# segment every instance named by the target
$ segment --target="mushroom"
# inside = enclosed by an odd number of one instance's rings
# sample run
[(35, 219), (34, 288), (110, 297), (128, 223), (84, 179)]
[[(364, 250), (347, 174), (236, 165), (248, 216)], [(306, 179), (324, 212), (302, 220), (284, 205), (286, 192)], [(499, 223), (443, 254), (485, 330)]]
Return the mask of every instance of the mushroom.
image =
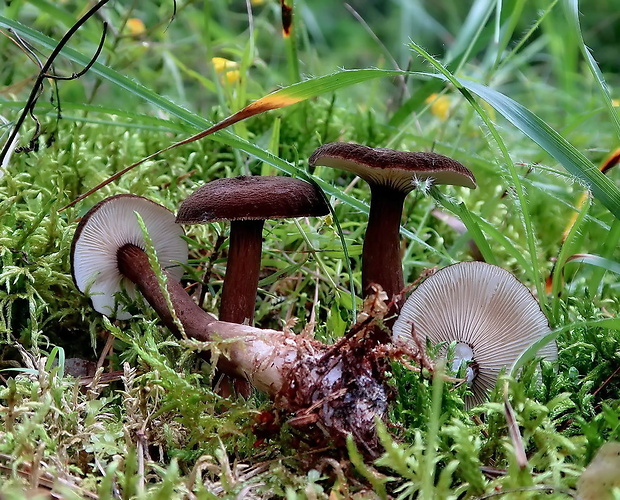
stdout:
[[(186, 242), (182, 239), (183, 229), (174, 223), (174, 215), (164, 207), (143, 197), (129, 194), (122, 194), (107, 198), (90, 209), (77, 226), (71, 249), (71, 270), (74, 281), (78, 289), (89, 296), (95, 310), (103, 314), (121, 319), (129, 319), (131, 315), (122, 304), (117, 303), (117, 295), (124, 290), (131, 297), (135, 297), (135, 285), (125, 278), (119, 267), (118, 256), (125, 253), (126, 246), (134, 246), (141, 249), (145, 248), (144, 236), (134, 213), (139, 213), (143, 220), (160, 262), (174, 280), (179, 281), (183, 273), (182, 265), (187, 262), (188, 250)], [(131, 262), (127, 261), (124, 266), (131, 266)]]
[[(500, 372), (504, 367), (509, 367), (530, 346), (550, 331), (549, 324), (538, 303), (527, 288), (510, 273), (500, 267), (482, 262), (462, 262), (444, 268), (425, 280), (408, 298), (393, 326), (393, 342), (415, 342), (415, 338), (424, 341), (428, 339), (432, 344), (445, 343), (440, 351), (445, 357), (448, 344), (455, 342), (453, 370), (457, 371), (462, 362), (467, 363), (466, 379), (473, 394), (464, 398), (467, 409), (484, 401), (488, 390), (494, 387)], [(557, 347), (552, 341), (539, 351), (539, 356), (551, 360), (557, 359)]]
[[(380, 444), (375, 431), (375, 420), (384, 416), (387, 410), (388, 391), (376, 365), (382, 362), (375, 350), (359, 348), (368, 339), (359, 334), (344, 338), (333, 346), (328, 346), (307, 337), (217, 320), (198, 306), (170, 272), (177, 272), (174, 267), (159, 271), (167, 276), (166, 285), (168, 297), (163, 294), (159, 284), (158, 275), (152, 267), (147, 254), (142, 248), (141, 232), (134, 211), (140, 212), (148, 228), (161, 262), (172, 262), (162, 256), (165, 248), (175, 246), (170, 240), (162, 247), (158, 236), (161, 229), (175, 233), (169, 239), (180, 239), (181, 229), (171, 223), (171, 213), (144, 198), (123, 195), (110, 198), (96, 205), (84, 216), (75, 233), (71, 255), (75, 282), (82, 291), (88, 290), (88, 283), (97, 284), (99, 292), (108, 294), (98, 310), (106, 315), (123, 311), (113, 303), (113, 292), (120, 287), (100, 284), (101, 277), (111, 273), (116, 276), (105, 280), (135, 286), (175, 336), (190, 338), (218, 348), (218, 368), (228, 375), (249, 380), (252, 385), (272, 397), (280, 407), (296, 414), (290, 424), (299, 426), (315, 423), (341, 444), (352, 434), (358, 445), (376, 458)], [(78, 284), (75, 276), (86, 275)], [(105, 262), (98, 265), (103, 252)], [(98, 246), (107, 247), (104, 253)], [(92, 239), (99, 238), (99, 246)], [(121, 225), (124, 230), (113, 229)]]
[(253, 321), (260, 267), (262, 244), (262, 231), (265, 219), (287, 218), (325, 215), (329, 213), (329, 208), (319, 188), (309, 183), (289, 177), (262, 177), (239, 176), (239, 177), (218, 179), (205, 184), (188, 197), (181, 205), (175, 222), (182, 224), (191, 224), (221, 221), (231, 221), (230, 238), (227, 267), (221, 298), (220, 320), (250, 325)]
[(400, 224), (405, 196), (422, 181), (428, 180), (435, 184), (449, 184), (471, 188), (476, 188), (475, 179), (471, 171), (453, 159), (432, 152), (406, 152), (383, 148), (374, 148), (351, 143), (334, 142), (325, 144), (314, 151), (309, 160), (310, 166), (327, 166), (352, 172), (362, 178), (369, 184), (371, 191), (371, 199), (368, 224), (364, 241), (362, 259), (362, 285), (364, 296), (368, 293), (373, 282), (379, 284), (387, 294), (389, 299), (395, 301), (395, 313), (399, 307), (399, 295), (404, 288), (404, 284), (400, 253)]

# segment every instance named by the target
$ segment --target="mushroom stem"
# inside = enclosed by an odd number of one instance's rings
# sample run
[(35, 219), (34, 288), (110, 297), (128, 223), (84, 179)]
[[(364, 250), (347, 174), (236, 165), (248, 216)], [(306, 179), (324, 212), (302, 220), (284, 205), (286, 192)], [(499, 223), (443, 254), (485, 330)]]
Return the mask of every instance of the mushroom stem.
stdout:
[(229, 252), (225, 279), (222, 292), (220, 312), (220, 319), (224, 321), (243, 324), (252, 324), (254, 315), (261, 259), (263, 220), (236, 220), (231, 222)]
[[(149, 303), (155, 310), (166, 327), (177, 337), (181, 336), (172, 314), (160, 289), (157, 278), (150, 265), (147, 254), (140, 248), (130, 243), (120, 248), (117, 253), (118, 267), (120, 272), (136, 285)], [(208, 340), (204, 334), (207, 325), (216, 320), (198, 306), (176, 280), (167, 279), (167, 288), (177, 316), (183, 326), (187, 336), (201, 341)]]
[[(387, 410), (388, 393), (381, 372), (377, 367), (381, 363), (375, 350), (365, 344), (376, 345), (372, 339), (357, 335), (344, 339), (332, 347), (305, 337), (273, 330), (260, 329), (245, 325), (216, 320), (196, 305), (180, 284), (169, 278), (167, 286), (173, 308), (188, 337), (204, 342), (212, 342), (220, 354), (217, 366), (226, 374), (247, 378), (255, 387), (275, 399), (278, 404), (297, 415), (290, 424), (300, 426), (316, 422), (320, 428), (341, 443), (351, 433), (359, 445), (375, 458), (380, 448), (375, 429), (375, 420), (384, 416)], [(117, 251), (118, 268), (123, 275), (134, 283), (170, 330), (178, 336), (179, 332), (145, 252), (130, 243)]]
[[(172, 279), (167, 279), (167, 287), (174, 311), (188, 337), (203, 342), (218, 342), (217, 348), (223, 353), (218, 362), (218, 367), (226, 374), (238, 377), (247, 377), (254, 387), (275, 397), (282, 388), (287, 378), (287, 367), (293, 365), (301, 351), (315, 352), (326, 346), (297, 336), (289, 335), (279, 331), (260, 329), (244, 325), (216, 320), (196, 304), (179, 283)], [(120, 272), (136, 285), (167, 327), (176, 337), (182, 337), (160, 289), (157, 278), (150, 265), (147, 254), (136, 246), (129, 244), (118, 249), (118, 265)]]
[(389, 300), (393, 300), (395, 296), (401, 293), (404, 287), (404, 283), (400, 251), (400, 224), (406, 193), (388, 187), (375, 184), (371, 184), (371, 203), (367, 228), (364, 240), (362, 262), (362, 281), (363, 291), (365, 296), (369, 293), (371, 284), (375, 283), (380, 285), (386, 293)]
[(455, 373), (459, 370), (462, 363), (472, 362), (470, 366), (467, 366), (465, 375), (467, 383), (471, 386), (474, 379), (478, 374), (478, 369), (474, 360), (474, 352), (472, 348), (469, 344), (461, 342), (457, 342), (455, 348), (452, 369)]

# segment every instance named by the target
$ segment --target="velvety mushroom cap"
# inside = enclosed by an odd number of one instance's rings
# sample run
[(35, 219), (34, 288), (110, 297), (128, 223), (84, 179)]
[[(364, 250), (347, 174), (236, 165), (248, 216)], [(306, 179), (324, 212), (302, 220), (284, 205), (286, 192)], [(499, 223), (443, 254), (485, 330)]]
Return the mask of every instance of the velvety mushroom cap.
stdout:
[(182, 203), (177, 214), (176, 223), (193, 224), (227, 220), (256, 220), (294, 217), (321, 216), (329, 213), (329, 209), (319, 189), (307, 182), (284, 176), (240, 176), (233, 178), (223, 178), (212, 181), (199, 188)]
[[(403, 306), (393, 328), (394, 341), (412, 341), (412, 324), (414, 333), (420, 340), (429, 339), (433, 344), (442, 343), (449, 344), (456, 341), (455, 362), (459, 359), (473, 361), (467, 374), (473, 394), (465, 400), (468, 407), (482, 403), (488, 390), (494, 387), (500, 372), (504, 367), (509, 367), (530, 346), (550, 331), (547, 319), (529, 290), (510, 273), (502, 268), (482, 262), (462, 262), (442, 269), (424, 281), (410, 296)], [(552, 342), (541, 349), (538, 354), (548, 360), (557, 360), (557, 346)]]
[[(383, 289), (394, 306), (385, 323), (389, 328), (402, 302), (401, 294), (404, 287), (404, 281), (401, 256), (400, 226), (405, 199), (408, 193), (414, 189), (419, 182), (426, 180), (435, 184), (450, 184), (475, 188), (476, 184), (473, 174), (460, 163), (450, 158), (434, 153), (396, 151), (385, 148), (372, 148), (359, 144), (335, 142), (326, 144), (314, 151), (309, 160), (310, 166), (327, 166), (352, 172), (365, 180), (370, 185), (371, 195), (368, 222), (362, 252), (362, 291), (366, 296), (372, 289), (372, 284), (379, 284)], [(381, 342), (389, 342), (389, 336), (381, 336)]]
[(142, 217), (157, 254), (160, 263), (175, 279), (180, 280), (184, 268), (178, 264), (187, 262), (188, 251), (187, 244), (181, 237), (184, 233), (182, 228), (175, 223), (174, 215), (166, 208), (143, 197), (128, 194), (109, 197), (92, 207), (77, 226), (71, 248), (71, 268), (74, 281), (80, 291), (89, 295), (95, 310), (103, 314), (121, 319), (128, 319), (132, 316), (117, 302), (115, 295), (123, 289), (131, 296), (135, 296), (135, 286), (120, 273), (117, 261), (117, 252), (124, 246), (133, 245), (141, 249), (145, 249), (145, 241), (136, 216), (136, 211)]
[(385, 185), (406, 193), (415, 188), (415, 180), (432, 179), (434, 184), (448, 184), (467, 187), (472, 189), (476, 187), (475, 179), (471, 171), (457, 161), (445, 156), (430, 152), (410, 152), (398, 151), (386, 148), (373, 148), (362, 145), (350, 143), (336, 142), (325, 144), (314, 151), (309, 160), (310, 166), (327, 166), (352, 172), (370, 183)]

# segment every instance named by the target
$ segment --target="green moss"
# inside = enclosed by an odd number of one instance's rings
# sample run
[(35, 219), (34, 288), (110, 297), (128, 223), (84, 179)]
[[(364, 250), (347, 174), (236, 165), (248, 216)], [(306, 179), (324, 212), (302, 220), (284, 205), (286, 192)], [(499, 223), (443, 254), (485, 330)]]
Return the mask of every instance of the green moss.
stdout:
[[(502, 138), (503, 154), (467, 102), (448, 87), (449, 117), (445, 122), (424, 102), (432, 87), (411, 76), (406, 84), (377, 79), (315, 97), (302, 104), (254, 117), (233, 129), (239, 137), (220, 135), (165, 152), (65, 211), (59, 209), (124, 167), (193, 133), (203, 117), (216, 122), (287, 81), (288, 72), (275, 4), (253, 7), (253, 39), (248, 43), (247, 14), (226, 2), (184, 3), (168, 27), (171, 4), (106, 7), (105, 14), (116, 30), (132, 17), (143, 19), (149, 31), (141, 35), (118, 37), (112, 29), (100, 58), (111, 73), (141, 82), (147, 90), (115, 85), (91, 71), (77, 81), (58, 83), (62, 120), (48, 86), (34, 109), (43, 130), (30, 153), (15, 153), (0, 180), (0, 369), (0, 481), (5, 498), (21, 498), (39, 473), (39, 485), (52, 487), (55, 477), (67, 478), (53, 488), (69, 499), (91, 492), (102, 498), (238, 498), (345, 498), (379, 496), (405, 498), (467, 498), (517, 490), (520, 498), (534, 498), (550, 487), (550, 498), (564, 498), (603, 442), (620, 439), (620, 330), (595, 325), (598, 320), (619, 315), (618, 280), (613, 270), (578, 263), (554, 269), (562, 238), (583, 189), (553, 158), (483, 105)], [(442, 186), (445, 199), (463, 203), (499, 265), (512, 271), (533, 290), (554, 271), (562, 292), (552, 299), (553, 327), (561, 328), (558, 363), (527, 364), (517, 378), (502, 379), (486, 404), (467, 412), (462, 408), (466, 387), (448, 380), (433, 394), (432, 375), (393, 363), (390, 382), (396, 393), (386, 424), (378, 426), (386, 453), (373, 463), (350, 449), (316, 449), (263, 395), (226, 400), (213, 391), (212, 367), (195, 356), (200, 346), (173, 341), (152, 312), (133, 304), (135, 319), (113, 323), (97, 314), (72, 283), (69, 255), (77, 220), (96, 202), (112, 194), (129, 192), (147, 197), (173, 210), (199, 185), (219, 177), (279, 171), (267, 161), (269, 152), (305, 172), (307, 158), (320, 143), (338, 140), (413, 150), (434, 150), (454, 157), (475, 171), (479, 186), (474, 192)], [(591, 75), (579, 67), (574, 35), (566, 36), (551, 2), (512, 2), (496, 19), (472, 16), (466, 24), (466, 6), (400, 2), (372, 5), (360, 12), (386, 45), (380, 48), (360, 25), (334, 14), (334, 9), (296, 3), (298, 28), (297, 53), (303, 75), (324, 75), (340, 67), (384, 67), (387, 54), (407, 66), (409, 37), (438, 54), (457, 75), (487, 82), (543, 118), (598, 166), (618, 139)], [(331, 216), (321, 220), (275, 221), (266, 224), (261, 285), (257, 306), (257, 326), (307, 332), (328, 343), (346, 333), (354, 301), (336, 225)], [(419, 239), (403, 237), (404, 274), (411, 283), (427, 268), (471, 258), (470, 238), (434, 215), (436, 199), (416, 193), (408, 197), (402, 225)], [(190, 258), (184, 284), (206, 286), (205, 309), (216, 313), (227, 254), (227, 224), (187, 227)], [(331, 200), (347, 241), (354, 289), (360, 290), (360, 259), (366, 216), (351, 200), (368, 202), (368, 187), (348, 174), (318, 167), (313, 173), (334, 188)], [(26, 40), (40, 50), (43, 34), (58, 40), (84, 5), (70, 1), (57, 6), (49, 2), (12, 2), (3, 15), (36, 29), (41, 39)], [(0, 70), (2, 115), (14, 121), (29, 92), (26, 81), (35, 71), (24, 51), (4, 37), (0, 41), (4, 62)], [(596, 199), (566, 244), (572, 253), (603, 255), (610, 263), (619, 261), (618, 249), (604, 243), (617, 221)], [(76, 357), (96, 363), (108, 339), (113, 347), (89, 385), (64, 374), (67, 359)], [(586, 43), (594, 42), (594, 55), (606, 55), (612, 43), (601, 44), (596, 34), (612, 35), (598, 21), (607, 10), (603, 4), (584, 13)], [(219, 80), (209, 61), (215, 54), (250, 63), (247, 71), (233, 85)], [(520, 466), (506, 424), (504, 386), (517, 421), (528, 464)], [(71, 45), (82, 54), (93, 54), (101, 29), (93, 19), (76, 36)], [(619, 80), (612, 60), (602, 61), (610, 83)], [(68, 75), (77, 68), (61, 57), (55, 71)], [(19, 145), (26, 145), (36, 129), (28, 120)], [(243, 152), (241, 137), (257, 147), (258, 159)], [(515, 164), (512, 177), (506, 174), (505, 152)], [(502, 25), (500, 41), (496, 44), (494, 20)], [(526, 211), (533, 228), (525, 230), (522, 211)], [(524, 31), (540, 20), (541, 30)], [(515, 177), (523, 194), (514, 195)], [(537, 261), (536, 274), (526, 267)], [(414, 67), (427, 70), (417, 58)], [(439, 36), (423, 28), (432, 25)]]

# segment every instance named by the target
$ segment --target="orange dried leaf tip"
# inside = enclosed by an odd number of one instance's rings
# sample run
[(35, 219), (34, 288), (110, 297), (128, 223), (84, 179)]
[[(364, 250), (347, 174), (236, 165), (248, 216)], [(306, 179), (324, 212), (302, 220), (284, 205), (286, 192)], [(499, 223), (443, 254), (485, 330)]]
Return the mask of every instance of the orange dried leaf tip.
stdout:
[(290, 36), (292, 28), (293, 16), (293, 7), (286, 4), (285, 0), (281, 0), (281, 12), (282, 22), (283, 36), (286, 37)]
[(600, 172), (605, 173), (610, 169), (619, 163), (620, 163), (620, 148), (618, 148), (609, 155), (600, 166)]

